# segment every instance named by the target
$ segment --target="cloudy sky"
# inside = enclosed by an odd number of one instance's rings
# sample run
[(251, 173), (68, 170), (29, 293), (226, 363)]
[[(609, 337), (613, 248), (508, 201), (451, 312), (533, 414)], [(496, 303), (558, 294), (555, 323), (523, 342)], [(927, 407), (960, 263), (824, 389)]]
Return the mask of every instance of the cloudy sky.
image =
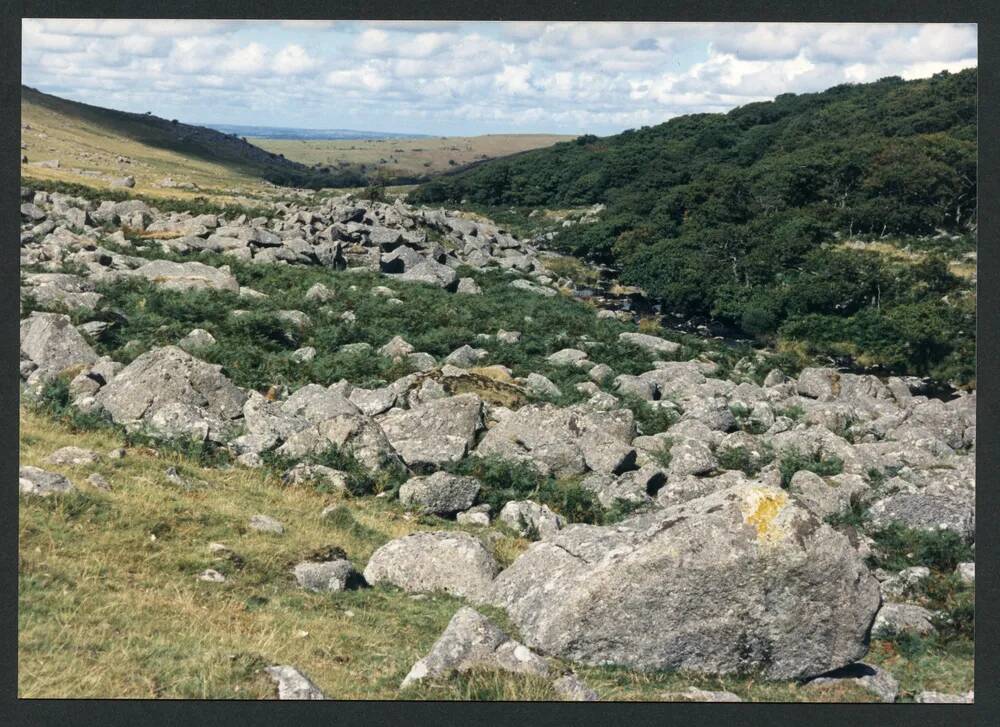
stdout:
[(684, 113), (721, 111), (786, 92), (818, 91), (845, 82), (866, 82), (890, 75), (917, 78), (977, 65), (976, 25), (922, 24), (752, 24), (473, 22), (75, 20), (23, 20), (22, 82), (44, 91), (88, 103), (193, 122), (368, 130), (454, 135), (527, 132), (589, 133), (606, 134), (659, 122)]

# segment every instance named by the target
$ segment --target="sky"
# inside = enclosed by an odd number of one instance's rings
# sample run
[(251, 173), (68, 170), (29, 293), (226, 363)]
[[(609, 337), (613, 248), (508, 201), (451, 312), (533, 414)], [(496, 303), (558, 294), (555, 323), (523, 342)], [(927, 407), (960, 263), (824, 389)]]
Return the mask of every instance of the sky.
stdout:
[(910, 79), (976, 66), (977, 36), (975, 24), (635, 23), (599, 22), (245, 21), (24, 19), (22, 25), (22, 82), (39, 90), (90, 104), (198, 123), (241, 124), (323, 129), (335, 128), (442, 135), (521, 133), (608, 134), (663, 122), (680, 114), (723, 111), (780, 94), (819, 91), (838, 84), (873, 81), (891, 74)]

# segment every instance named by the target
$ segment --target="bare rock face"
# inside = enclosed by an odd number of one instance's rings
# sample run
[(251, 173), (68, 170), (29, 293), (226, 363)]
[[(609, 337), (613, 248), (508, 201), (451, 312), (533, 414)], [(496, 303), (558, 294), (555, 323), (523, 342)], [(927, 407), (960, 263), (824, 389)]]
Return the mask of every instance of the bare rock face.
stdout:
[(20, 322), (20, 350), (37, 367), (32, 371), (30, 380), (43, 381), (54, 378), (70, 367), (93, 364), (99, 357), (73, 325), (68, 315), (35, 312)]
[(401, 684), (401, 689), (427, 678), (432, 678), (443, 675), (451, 671), (464, 671), (476, 667), (492, 668), (510, 672), (543, 675), (548, 674), (548, 665), (543, 659), (522, 644), (510, 638), (490, 620), (470, 607), (462, 607), (454, 615), (445, 630), (426, 656), (416, 662)]
[(207, 289), (224, 290), (238, 293), (240, 289), (239, 283), (227, 267), (217, 268), (197, 262), (178, 263), (165, 260), (154, 260), (136, 269), (133, 274), (146, 279), (165, 288), (175, 290), (190, 290)]
[(221, 372), (221, 366), (207, 363), (193, 357), (175, 345), (152, 350), (138, 357), (99, 391), (95, 397), (97, 403), (107, 411), (115, 422), (124, 425), (146, 424), (169, 436), (191, 435), (201, 438), (212, 438), (224, 428), (225, 423), (241, 415), (246, 395)]
[(757, 671), (776, 679), (804, 678), (821, 674), (857, 661), (867, 652), (867, 633), (880, 602), (879, 586), (847, 539), (814, 516), (779, 489), (745, 483), (693, 501), (634, 517), (615, 526), (573, 525), (532, 546), (494, 581), (491, 602), (505, 608), (519, 627), (527, 645), (543, 652), (588, 664), (617, 664), (639, 669), (680, 669), (717, 674)]
[(415, 533), (386, 543), (373, 553), (364, 571), (364, 578), (371, 585), (386, 583), (397, 586), (405, 591), (422, 592), (443, 591), (481, 603), (486, 596), (493, 579), (500, 570), (499, 565), (478, 539), (465, 533), (440, 531)]

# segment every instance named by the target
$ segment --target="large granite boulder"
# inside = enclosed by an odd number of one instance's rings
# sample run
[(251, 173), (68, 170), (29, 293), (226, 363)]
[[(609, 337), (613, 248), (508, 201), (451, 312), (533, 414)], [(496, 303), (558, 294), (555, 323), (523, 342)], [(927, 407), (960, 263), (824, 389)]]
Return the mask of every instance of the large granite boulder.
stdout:
[(507, 610), (530, 648), (588, 664), (616, 664), (638, 669), (686, 670), (717, 674), (755, 671), (773, 679), (807, 678), (850, 664), (867, 653), (867, 635), (880, 602), (879, 587), (846, 537), (833, 530), (777, 488), (749, 484), (732, 487), (692, 501), (631, 518), (615, 526), (573, 525), (533, 545), (493, 582), (491, 601)]
[(476, 434), (482, 427), (482, 401), (477, 395), (469, 393), (429, 401), (415, 408), (386, 415), (380, 422), (384, 434), (406, 464), (412, 466), (438, 466), (459, 461), (468, 453), (475, 443)]
[(228, 266), (217, 268), (198, 262), (179, 263), (165, 260), (153, 260), (134, 270), (132, 274), (150, 281), (165, 288), (175, 290), (193, 290), (206, 289), (223, 290), (238, 293), (240, 287), (238, 281), (231, 273)]
[(246, 395), (221, 372), (221, 366), (200, 361), (176, 346), (168, 346), (150, 351), (140, 356), (122, 370), (96, 394), (95, 399), (116, 423), (128, 426), (147, 425), (167, 436), (180, 436), (186, 433), (203, 438), (213, 438), (225, 428), (225, 424), (241, 415)]

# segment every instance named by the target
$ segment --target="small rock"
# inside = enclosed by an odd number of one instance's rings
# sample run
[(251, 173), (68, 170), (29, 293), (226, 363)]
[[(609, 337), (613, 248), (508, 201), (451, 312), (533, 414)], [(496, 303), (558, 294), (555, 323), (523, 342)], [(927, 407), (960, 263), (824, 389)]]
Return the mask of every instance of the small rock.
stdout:
[(425, 514), (446, 515), (469, 509), (480, 489), (480, 482), (473, 477), (459, 476), (440, 471), (426, 477), (415, 477), (410, 479), (401, 486), (399, 492), (399, 500), (405, 507), (416, 509)]
[(574, 365), (587, 358), (587, 353), (578, 349), (566, 348), (549, 355), (546, 360), (551, 363), (557, 365)]
[(291, 355), (292, 360), (298, 363), (307, 363), (315, 359), (317, 352), (315, 348), (310, 346), (300, 348), (294, 351)]
[(49, 472), (33, 466), (25, 466), (19, 468), (19, 493), (24, 494), (45, 497), (55, 494), (61, 494), (74, 490), (73, 485), (66, 477), (58, 473)]
[(343, 559), (338, 559), (324, 562), (303, 562), (296, 565), (293, 572), (297, 582), (302, 587), (312, 591), (340, 592), (346, 589), (351, 581), (358, 575), (350, 561)]
[(275, 519), (265, 515), (258, 514), (251, 517), (248, 526), (251, 530), (275, 534), (283, 534), (284, 530), (282, 523)]
[(915, 700), (917, 703), (930, 704), (970, 704), (974, 703), (974, 691), (972, 690), (964, 694), (953, 694), (931, 691), (924, 691), (918, 694)]
[(265, 668), (266, 673), (278, 684), (278, 700), (322, 700), (327, 699), (319, 688), (304, 675), (292, 666), (283, 665), (281, 666), (270, 666)]
[(855, 663), (828, 673), (807, 682), (807, 686), (817, 686), (833, 684), (840, 682), (851, 682), (879, 696), (882, 702), (889, 703), (894, 703), (899, 694), (899, 683), (890, 673), (880, 667), (861, 663)]
[(929, 610), (912, 604), (890, 603), (885, 603), (878, 612), (871, 631), (873, 637), (888, 637), (892, 635), (908, 631), (923, 635), (928, 635), (936, 630), (932, 622), (933, 614)]
[(490, 525), (490, 512), (491, 508), (489, 504), (484, 503), (473, 507), (463, 512), (456, 513), (456, 522), (460, 524), (469, 525), (481, 526), (485, 527)]
[(401, 337), (397, 335), (384, 345), (377, 350), (379, 354), (392, 358), (400, 358), (414, 352), (415, 348)]
[(225, 582), (226, 580), (225, 576), (221, 573), (213, 569), (205, 569), (197, 578), (202, 581), (217, 583)]
[(93, 473), (87, 477), (87, 482), (92, 486), (105, 491), (110, 491), (112, 488), (111, 484), (101, 475), (98, 473)]
[(537, 396), (544, 397), (559, 397), (561, 393), (560, 389), (550, 380), (546, 377), (537, 373), (530, 373), (526, 380), (526, 387), (528, 391)]
[(975, 562), (967, 562), (965, 563), (959, 563), (956, 569), (956, 572), (962, 582), (971, 585), (975, 583)]
[(565, 519), (553, 511), (546, 505), (542, 505), (530, 500), (508, 501), (499, 513), (499, 520), (507, 525), (523, 536), (531, 536), (535, 538), (543, 538), (556, 532), (565, 526)]
[(731, 692), (725, 691), (711, 691), (703, 690), (692, 686), (681, 692), (666, 692), (661, 695), (661, 698), (666, 701), (711, 702), (742, 702), (743, 700), (737, 695)]
[(283, 473), (282, 481), (285, 485), (292, 486), (307, 484), (323, 484), (334, 490), (342, 491), (347, 489), (347, 474), (327, 466), (299, 463)]
[(460, 278), (456, 289), (456, 293), (476, 295), (481, 294), (481, 289), (477, 282), (472, 278)]
[(179, 341), (177, 345), (186, 351), (194, 350), (216, 344), (216, 338), (208, 331), (199, 328), (191, 331)]
[(79, 466), (93, 464), (100, 460), (100, 455), (91, 450), (73, 446), (66, 446), (55, 451), (49, 456), (47, 460), (50, 464), (66, 466)]
[(599, 698), (597, 692), (590, 688), (574, 674), (570, 673), (556, 679), (553, 683), (553, 687), (557, 694), (565, 700), (570, 701), (597, 701)]

